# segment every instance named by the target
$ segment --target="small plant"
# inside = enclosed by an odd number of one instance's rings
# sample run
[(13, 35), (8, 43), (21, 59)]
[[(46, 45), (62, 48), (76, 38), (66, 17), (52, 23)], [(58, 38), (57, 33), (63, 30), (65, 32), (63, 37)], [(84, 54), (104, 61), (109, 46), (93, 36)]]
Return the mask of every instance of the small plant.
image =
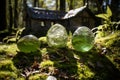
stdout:
[(18, 29), (15, 36), (8, 36), (3, 39), (3, 42), (9, 43), (10, 42), (17, 42), (20, 37), (22, 33), (25, 28), (25, 27)]
[(111, 10), (108, 5), (107, 8), (106, 13), (104, 13), (96, 15), (96, 16), (105, 20), (104, 23), (111, 23), (111, 20), (112, 12)]
[(111, 21), (112, 12), (110, 8), (109, 7), (108, 5), (107, 8), (106, 13), (104, 13), (96, 15), (96, 17), (98, 17), (104, 20), (102, 25), (98, 26), (97, 37), (96, 35), (97, 38), (104, 37), (110, 34), (111, 33), (112, 33), (117, 30), (119, 25), (120, 25), (120, 20), (119, 22), (115, 22)]

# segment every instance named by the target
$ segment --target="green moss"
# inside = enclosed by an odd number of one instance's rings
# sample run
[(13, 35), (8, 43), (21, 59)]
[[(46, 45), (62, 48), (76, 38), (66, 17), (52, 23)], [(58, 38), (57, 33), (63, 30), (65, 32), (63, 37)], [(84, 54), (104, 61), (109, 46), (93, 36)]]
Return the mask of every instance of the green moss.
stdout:
[(77, 69), (78, 79), (81, 80), (89, 80), (91, 77), (91, 80), (94, 76), (96, 74), (92, 71), (91, 71), (89, 67), (81, 63), (77, 63), (78, 71)]
[(15, 66), (14, 66), (12, 61), (10, 60), (6, 60), (8, 59), (1, 61), (0, 62), (0, 70), (5, 70), (12, 71), (16, 72), (17, 70)]
[[(95, 43), (98, 43), (104, 46), (108, 47), (115, 43), (116, 41), (117, 42), (120, 43), (120, 35), (119, 37), (120, 31), (117, 31), (112, 34), (109, 34), (109, 35), (105, 37), (97, 38), (95, 39)], [(118, 44), (116, 43), (116, 47)]]
[(16, 80), (25, 80), (25, 78), (19, 77), (21, 78), (17, 78)]
[(4, 78), (2, 79), (6, 80), (6, 78), (9, 78), (8, 80), (10, 80), (10, 78), (15, 78), (17, 78), (17, 74), (15, 72), (7, 71), (2, 71), (1, 69), (0, 74), (0, 78)]
[(5, 53), (7, 55), (12, 54), (13, 55), (17, 54), (17, 50), (18, 50), (17, 46), (14, 42), (13, 44), (6, 44), (0, 45), (0, 53)]
[(29, 80), (46, 80), (47, 76), (43, 74), (42, 75), (38, 74), (36, 74), (31, 76), (30, 75)]
[[(119, 50), (120, 39), (120, 35), (119, 37), (120, 31), (113, 33), (108, 36), (97, 39), (96, 40), (95, 44), (99, 43), (99, 44), (103, 46), (100, 48), (106, 47), (110, 48), (115, 54), (113, 54), (101, 55), (99, 54), (99, 50), (97, 50), (98, 45), (96, 46), (90, 51), (86, 53), (82, 53), (74, 50), (70, 41), (70, 40), (68, 41), (67, 46), (68, 47), (55, 49), (54, 48), (48, 47), (46, 39), (46, 37), (42, 37), (38, 39), (42, 42), (41, 43), (40, 51), (35, 52), (33, 53), (27, 54), (19, 52), (16, 51), (18, 50), (16, 44), (14, 44), (0, 45), (0, 80), (7, 80), (6, 77), (7, 76), (8, 76), (8, 80), (10, 80), (11, 76), (13, 78), (15, 78), (15, 80), (25, 80), (25, 78), (19, 74), (24, 71), (24, 68), (31, 68), (32, 64), (33, 64), (36, 57), (39, 58), (37, 61), (39, 65), (39, 70), (41, 70), (41, 72), (40, 73), (36, 73), (29, 76), (29, 80), (45, 80), (47, 77), (46, 73), (48, 73), (52, 72), (58, 80), (66, 80), (66, 76), (67, 78), (67, 80), (112, 80), (116, 80), (120, 72), (119, 73), (120, 68), (119, 61), (120, 60), (119, 56), (120, 48)], [(8, 54), (13, 54), (13, 57), (8, 59), (7, 55), (10, 55)], [(59, 72), (53, 72), (56, 71), (56, 70)], [(20, 71), (18, 74), (17, 71)], [(18, 67), (17, 66), (20, 66), (20, 68)], [(17, 69), (15, 68), (17, 67)], [(118, 69), (119, 67), (119, 71)]]
[(41, 37), (38, 39), (41, 43), (41, 47), (47, 47), (48, 46), (47, 42), (47, 38), (45, 37)]
[(5, 49), (8, 47), (5, 45), (0, 45), (0, 53), (5, 53)]
[[(110, 69), (114, 70), (115, 67), (114, 67), (112, 63), (111, 65), (111, 61), (109, 61), (109, 59), (104, 56), (105, 57), (103, 57), (98, 54), (96, 49), (94, 48), (90, 51), (86, 53), (82, 53), (75, 51), (73, 50), (75, 49), (71, 49), (68, 47), (69, 48), (65, 48), (53, 50), (53, 48), (43, 48), (42, 51), (43, 49), (42, 53), (47, 53), (43, 55), (49, 56), (48, 57), (47, 60), (44, 60), (40, 63), (41, 67), (39, 67), (48, 71), (43, 71), (49, 73), (49, 67), (55, 67), (52, 69), (58, 69), (58, 71), (61, 71), (56, 75), (60, 75), (62, 74), (61, 72), (65, 73), (65, 75), (71, 79), (71, 76), (74, 76), (74, 79), (77, 80), (90, 80), (95, 79), (93, 80), (99, 79), (97, 80), (101, 79), (99, 80), (109, 79), (109, 74), (112, 74), (116, 72), (111, 72), (111, 70)], [(59, 76), (57, 79), (63, 80), (66, 78), (59, 78)], [(112, 66), (111, 68), (108, 68), (108, 66)], [(47, 58), (42, 58), (45, 59)], [(104, 71), (104, 75), (103, 73)], [(48, 69), (45, 69), (46, 68)]]
[(40, 67), (42, 68), (50, 66), (53, 66), (54, 64), (54, 62), (49, 60), (45, 61), (44, 61), (40, 63)]
[(40, 41), (44, 43), (47, 43), (47, 41), (46, 37), (40, 37), (39, 40)]
[(44, 55), (48, 53), (46, 48), (43, 48), (39, 51), (41, 51), (42, 55)]

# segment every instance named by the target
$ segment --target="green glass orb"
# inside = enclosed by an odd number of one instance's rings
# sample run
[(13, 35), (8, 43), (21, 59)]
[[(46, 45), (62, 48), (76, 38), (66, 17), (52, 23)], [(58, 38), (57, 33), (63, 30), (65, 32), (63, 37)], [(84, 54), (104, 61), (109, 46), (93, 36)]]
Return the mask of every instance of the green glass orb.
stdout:
[(68, 36), (67, 33), (66, 29), (64, 28), (65, 27), (59, 24), (56, 24), (54, 25), (48, 30), (47, 35), (47, 41), (49, 46), (52, 47), (57, 48), (61, 48), (66, 46)]
[(83, 26), (84, 27), (79, 27), (73, 34), (72, 41), (72, 45), (75, 50), (82, 52), (87, 52), (88, 51), (93, 47), (94, 43), (94, 35), (92, 31), (87, 27)]
[(36, 36), (32, 35), (27, 35), (23, 37), (18, 40), (17, 45), (18, 48), (21, 52), (28, 53), (32, 52), (37, 51), (40, 46), (40, 42)]

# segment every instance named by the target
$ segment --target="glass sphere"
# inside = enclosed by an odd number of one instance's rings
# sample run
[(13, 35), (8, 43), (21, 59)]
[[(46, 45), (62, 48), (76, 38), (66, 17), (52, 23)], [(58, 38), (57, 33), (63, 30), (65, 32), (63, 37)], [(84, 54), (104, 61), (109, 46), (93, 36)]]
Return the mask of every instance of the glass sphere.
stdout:
[(83, 27), (78, 27), (78, 29), (75, 29), (77, 30), (73, 33), (72, 42), (72, 46), (73, 46), (75, 50), (82, 52), (87, 52), (88, 51), (93, 47), (94, 43), (94, 34), (93, 33), (88, 27), (82, 26)]
[(18, 49), (22, 52), (28, 53), (32, 52), (37, 51), (40, 46), (40, 42), (36, 36), (32, 35), (27, 35), (23, 37), (18, 40), (17, 45)]
[(66, 46), (68, 36), (67, 33), (66, 29), (61, 25), (60, 24), (56, 24), (54, 25), (49, 29), (47, 33), (47, 37), (48, 45), (51, 47), (57, 48), (61, 48)]

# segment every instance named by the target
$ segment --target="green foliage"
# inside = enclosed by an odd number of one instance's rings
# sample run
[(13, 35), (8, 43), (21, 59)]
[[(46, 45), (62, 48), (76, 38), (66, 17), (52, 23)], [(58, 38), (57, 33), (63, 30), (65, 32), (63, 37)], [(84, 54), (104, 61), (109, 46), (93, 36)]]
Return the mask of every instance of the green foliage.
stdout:
[(114, 32), (119, 31), (118, 29), (120, 24), (120, 20), (119, 22), (112, 22), (109, 24), (110, 23), (105, 23), (101, 25), (98, 26), (98, 30), (95, 32), (97, 33), (95, 38), (98, 39), (102, 37), (106, 37), (107, 36), (114, 33)]
[(46, 80), (47, 76), (43, 74), (42, 75), (38, 74), (36, 74), (31, 76), (30, 75), (29, 80)]
[(96, 16), (105, 20), (109, 20), (109, 18), (108, 14), (100, 14), (96, 15)]
[(0, 80), (2, 78), (6, 80), (8, 77), (8, 79), (13, 78), (17, 78), (17, 73), (16, 75), (17, 71), (17, 70), (15, 66), (14, 66), (12, 61), (10, 60), (6, 60), (8, 59), (0, 61)]
[[(114, 34), (111, 34), (107, 36), (102, 38), (98, 38), (98, 39), (96, 39), (96, 43), (100, 43), (102, 46), (111, 47), (112, 45), (113, 47), (118, 46), (119, 47), (120, 36), (119, 35), (120, 34), (120, 31), (116, 31)], [(113, 45), (114, 45), (114, 46)]]
[(15, 66), (14, 66), (12, 61), (10, 60), (2, 60), (4, 61), (0, 61), (0, 70), (5, 70), (12, 71), (16, 71), (17, 70)]
[(108, 5), (107, 7), (107, 11), (106, 12), (109, 18), (110, 17), (112, 16), (112, 12), (110, 8), (109, 7)]
[(54, 62), (49, 60), (45, 61), (44, 61), (40, 63), (40, 67), (45, 68), (43, 67), (53, 66), (54, 64)]
[[(51, 73), (51, 75), (55, 75), (58, 80), (100, 80), (107, 80), (111, 79), (111, 77), (115, 79), (116, 80), (116, 75), (120, 73), (116, 71), (119, 67), (119, 64), (116, 65), (116, 63), (114, 63), (114, 58), (116, 58), (116, 56), (114, 57), (112, 55), (112, 58), (108, 55), (107, 56), (98, 54), (99, 50), (98, 51), (95, 45), (93, 48), (93, 49), (85, 53), (79, 52), (74, 50), (71, 43), (72, 34), (73, 33), (69, 32), (69, 36), (67, 44), (67, 46), (68, 47), (55, 49), (51, 47), (48, 47), (47, 41), (46, 37), (41, 37), (38, 39), (41, 43), (41, 45), (39, 50), (35, 52), (31, 52), (31, 54), (26, 54), (23, 52), (16, 52), (17, 48), (16, 44), (10, 44), (8, 45), (4, 44), (0, 46), (0, 55), (1, 53), (0, 60), (0, 79), (7, 80), (7, 79), (9, 80), (13, 78), (16, 80), (26, 80), (26, 77), (25, 77), (20, 74), (28, 73), (28, 74), (36, 71), (37, 73), (30, 74), (27, 78), (29, 80), (45, 80), (48, 76), (47, 74)], [(113, 34), (110, 35), (101, 39), (101, 41), (97, 40), (103, 44), (109, 47), (110, 46), (114, 46), (116, 47), (114, 48), (109, 48), (113, 51), (111, 52), (115, 52), (119, 53), (120, 49), (116, 51), (115, 51), (116, 49), (115, 48), (119, 48), (120, 40), (119, 36), (120, 32), (118, 31), (117, 33)], [(8, 54), (15, 53), (9, 60), (8, 57), (2, 58), (1, 57), (4, 53), (5, 51), (5, 55)], [(101, 30), (104, 31), (104, 29), (102, 26), (98, 28)], [(110, 26), (108, 24), (104, 24), (104, 27)], [(29, 42), (27, 39), (25, 43)], [(120, 58), (118, 57), (117, 57), (118, 60)], [(36, 65), (37, 64), (37, 68), (36, 70)], [(117, 66), (117, 68), (114, 66), (115, 65)], [(114, 45), (118, 45), (117, 47)], [(36, 63), (35, 65), (34, 62), (36, 62)], [(8, 76), (8, 78), (5, 77)], [(32, 67), (34, 66), (35, 68)], [(29, 71), (30, 68), (30, 73)], [(112, 74), (113, 76), (110, 75)]]
[(47, 42), (47, 38), (45, 37), (41, 37), (37, 40), (39, 40), (41, 44), (41, 48), (42, 47), (48, 46)]
[(13, 79), (17, 78), (17, 74), (13, 72), (7, 71), (0, 71), (0, 79), (7, 80)]
[[(120, 39), (120, 35), (119, 37), (120, 32), (116, 32), (113, 34), (111, 34), (109, 35), (111, 29), (114, 30), (114, 28), (112, 28), (114, 24), (117, 24), (117, 28), (120, 23), (120, 22), (113, 22), (109, 19), (112, 15), (112, 13), (109, 7), (108, 6), (106, 13), (104, 14), (97, 15), (97, 17), (104, 19), (104, 24), (99, 26), (98, 28), (97, 35), (100, 39), (97, 39), (98, 42), (104, 46), (109, 47), (112, 52), (117, 53), (118, 53), (117, 57), (115, 54), (109, 55), (104, 55), (98, 54), (96, 46), (90, 51), (86, 53), (84, 53), (78, 52), (74, 50), (71, 43), (72, 34), (70, 31), (69, 38), (67, 43), (67, 47), (63, 48), (55, 49), (51, 47), (48, 47), (46, 37), (40, 37), (39, 40), (41, 43), (42, 44), (41, 49), (37, 48), (39, 49), (38, 52), (33, 52), (30, 54), (24, 54), (24, 52), (17, 52), (18, 48), (17, 49), (17, 44), (1, 44), (0, 47), (0, 80), (26, 80), (26, 78), (22, 76), (23, 72), (28, 72), (29, 74), (29, 71), (23, 70), (29, 68), (33, 70), (34, 71), (36, 71), (32, 64), (33, 64), (34, 60), (37, 60), (34, 58), (39, 58), (36, 64), (38, 63), (37, 70), (41, 72), (39, 73), (35, 73), (28, 76), (28, 80), (45, 80), (47, 77), (46, 73), (47, 74), (51, 72), (52, 72), (52, 74), (57, 76), (56, 78), (59, 80), (111, 80), (109, 79), (117, 80), (116, 74), (117, 76), (119, 73), (117, 69), (118, 67), (120, 71), (119, 59), (120, 60), (119, 54), (120, 48), (119, 50)], [(4, 41), (7, 40), (7, 43), (12, 42), (10, 41), (15, 42), (20, 39), (21, 34), (24, 29), (24, 28), (18, 30), (15, 36), (9, 37), (5, 39), (4, 40)], [(28, 51), (34, 49), (36, 43), (32, 43), (32, 45), (30, 49), (28, 47), (24, 46), (22, 47), (26, 50), (25, 52), (30, 52)], [(27, 39), (23, 44), (28, 44), (29, 46), (29, 42)], [(79, 1), (75, 1), (79, 3), (78, 4), (82, 4), (82, 1), (80, 0)], [(17, 65), (22, 69), (18, 69), (20, 68), (15, 66)], [(103, 38), (101, 40), (101, 37), (105, 37)], [(42, 57), (42, 60), (39, 59)], [(42, 1), (44, 0), (40, 0), (38, 1)], [(76, 5), (77, 3), (73, 3)], [(69, 1), (70, 3), (70, 0), (66, 0)], [(105, 36), (108, 35), (110, 36)], [(15, 55), (10, 55), (13, 54)], [(117, 63), (117, 68), (116, 66)]]
[(18, 29), (18, 31), (17, 31), (15, 36), (16, 40), (20, 39), (21, 35), (23, 31), (24, 29), (25, 31), (25, 27)]
[[(79, 63), (78, 62), (78, 66), (77, 64), (78, 68), (77, 72), (79, 77), (77, 78), (80, 80), (89, 80), (91, 77), (91, 80), (94, 76), (96, 74), (90, 70), (89, 67), (86, 66), (86, 65)], [(81, 67), (81, 65), (82, 65), (82, 66)], [(81, 75), (81, 73), (82, 73), (82, 74)]]
[(120, 22), (112, 22), (111, 19), (112, 13), (110, 8), (109, 7), (108, 5), (107, 8), (106, 13), (96, 15), (96, 17), (98, 17), (104, 20), (104, 23), (102, 25), (98, 26), (98, 31), (95, 33), (97, 33), (96, 38), (99, 38), (104, 37), (112, 33), (116, 30), (117, 30), (118, 26), (119, 24), (120, 26)]
[(3, 39), (3, 42), (7, 41), (5, 42), (7, 43), (12, 42), (16, 42), (20, 37), (22, 33), (25, 28), (21, 28), (19, 29), (18, 29), (15, 35), (16, 36), (8, 36)]
[(67, 44), (66, 44), (68, 48), (72, 48), (73, 47), (72, 44), (72, 32), (70, 30), (68, 36), (69, 36), (68, 39)]
[[(18, 50), (17, 46), (14, 42), (13, 44), (4, 44), (0, 45), (0, 53), (4, 53), (4, 54), (9, 55), (12, 54), (10, 55), (14, 55), (17, 54), (17, 50)], [(7, 53), (11, 53), (9, 54)]]
[(95, 15), (98, 17), (103, 19), (107, 21), (110, 21), (110, 17), (112, 16), (112, 14), (111, 10), (108, 5), (107, 8), (106, 13)]
[[(110, 75), (111, 74), (116, 72), (110, 72), (115, 70), (113, 69), (112, 65), (114, 64), (110, 64), (110, 61), (104, 56), (100, 56), (97, 52), (96, 54), (96, 50), (92, 50), (91, 52), (83, 53), (82, 53), (75, 51), (70, 47), (62, 48), (63, 49), (58, 49), (54, 50), (53, 48), (47, 47), (46, 43), (45, 45), (43, 44), (45, 46), (42, 46), (40, 51), (42, 55), (42, 60), (39, 60), (38, 65), (39, 63), (39, 70), (41, 71), (40, 73), (36, 73), (32, 74), (27, 78), (30, 80), (45, 80), (47, 77), (46, 73), (50, 73), (53, 72), (51, 73), (58, 76), (56, 78), (59, 80), (71, 79), (76, 80), (104, 80), (109, 79)], [(19, 53), (13, 56), (15, 57), (13, 59), (16, 57), (16, 61), (18, 61), (18, 63), (13, 60), (7, 60), (0, 61), (0, 79), (3, 78), (6, 80), (5, 76), (9, 76), (9, 80), (10, 80), (11, 77), (15, 78), (17, 80), (25, 80), (25, 77), (23, 77), (20, 75), (23, 71), (23, 67), (24, 68), (30, 67), (30, 69), (33, 62), (34, 62), (33, 60), (34, 54), (29, 54)], [(14, 65), (22, 66), (22, 69), (16, 69)], [(46, 40), (44, 36), (44, 39), (43, 37), (39, 40)], [(30, 65), (25, 66), (27, 65), (25, 64), (32, 64)], [(21, 72), (19, 72), (17, 74), (17, 70)], [(24, 64), (21, 63), (23, 60)], [(30, 63), (30, 60), (32, 60), (32, 62)], [(112, 39), (115, 37), (114, 35)], [(15, 56), (18, 56), (19, 54), (19, 57), (17, 57)], [(12, 61), (14, 61), (14, 64), (13, 63)], [(36, 55), (38, 54), (37, 52)], [(38, 56), (40, 56), (39, 54)], [(29, 59), (28, 57), (29, 55)], [(57, 73), (56, 71), (57, 69)]]
[(25, 78), (21, 77), (17, 78), (15, 79), (17, 80), (25, 80)]

